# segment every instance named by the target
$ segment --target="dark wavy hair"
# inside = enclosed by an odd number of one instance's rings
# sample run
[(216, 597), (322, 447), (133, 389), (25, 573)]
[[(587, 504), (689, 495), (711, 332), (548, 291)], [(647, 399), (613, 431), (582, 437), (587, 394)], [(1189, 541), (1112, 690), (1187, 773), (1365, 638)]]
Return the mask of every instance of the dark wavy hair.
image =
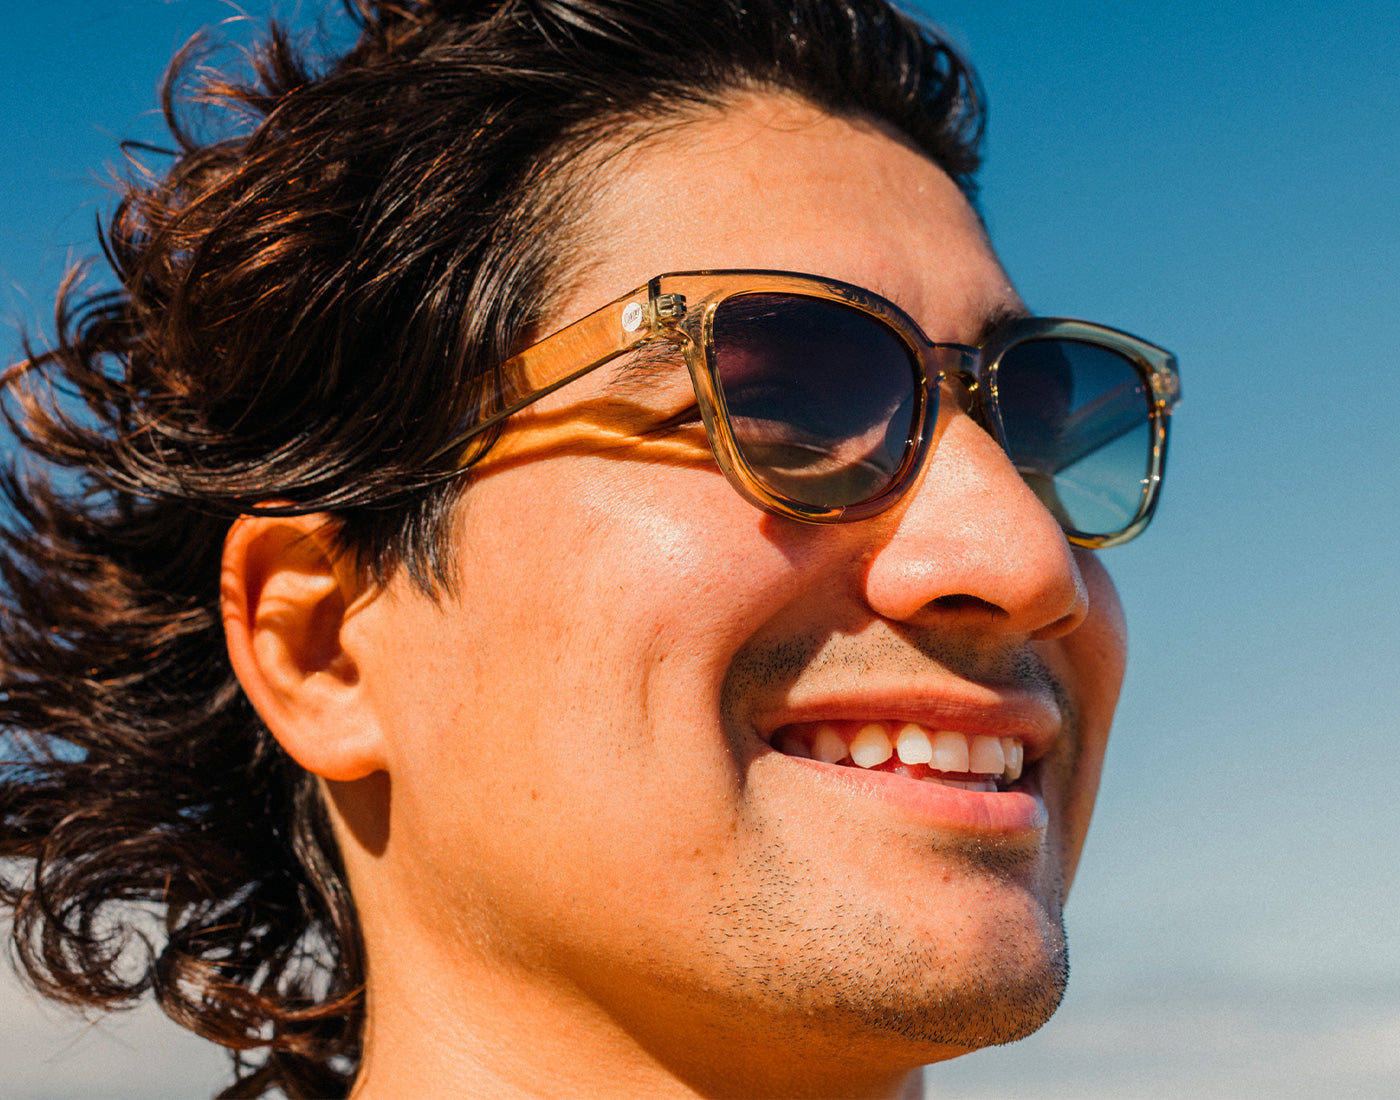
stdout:
[(437, 451), (482, 410), (499, 366), (539, 321), (536, 304), (567, 280), (582, 171), (601, 147), (758, 88), (789, 92), (833, 113), (873, 117), (901, 132), (972, 195), (983, 117), (975, 77), (945, 41), (879, 0), (344, 0), (359, 37), (344, 56), (311, 62), (274, 21), (235, 78), (193, 66), (200, 42), (177, 54), (162, 89), (173, 146), (163, 171), (132, 170), (101, 238), (116, 289), (82, 292), (72, 277), (60, 293), (54, 341), (8, 369), (3, 410), (18, 443), (0, 478), (11, 511), (0, 538), (0, 898), (13, 909), (13, 949), (42, 993), (83, 1007), (120, 1008), (149, 992), (174, 1020), (233, 1051), (235, 1081), (222, 1095), (343, 1096), (357, 1074), (364, 1009), (362, 947), (354, 908), (315, 781), (279, 748), (239, 689), (222, 643), (218, 580), (222, 541), (232, 515), (268, 507), (328, 514), (341, 545), (380, 580), (401, 567), (428, 593), (448, 585), (449, 521), (465, 481)]

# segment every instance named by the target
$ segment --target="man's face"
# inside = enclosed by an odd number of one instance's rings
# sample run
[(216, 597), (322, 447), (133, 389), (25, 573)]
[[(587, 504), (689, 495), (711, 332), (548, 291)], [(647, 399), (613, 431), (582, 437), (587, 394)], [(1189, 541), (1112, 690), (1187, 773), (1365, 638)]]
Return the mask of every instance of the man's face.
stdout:
[[(478, 469), (460, 514), (455, 591), (438, 604), (395, 582), (374, 625), (377, 658), (363, 668), (390, 740), (391, 821), (379, 871), (387, 889), (359, 895), (375, 977), (413, 961), (506, 1012), (527, 1004), (582, 1026), (643, 1036), (645, 1048), (679, 1060), (721, 1046), (736, 1065), (779, 1044), (793, 1058), (925, 1062), (1033, 1031), (1058, 1003), (1065, 963), (1059, 911), (1085, 835), (1124, 662), (1124, 628), (1113, 587), (1092, 553), (1072, 549), (993, 440), (945, 394), (932, 455), (915, 489), (892, 511), (859, 523), (815, 527), (765, 515), (740, 499), (702, 449), (651, 436), (596, 438), (582, 412), (615, 395), (605, 368), (518, 416), (499, 450)], [(903, 306), (935, 341), (975, 342), (990, 316), (1022, 308), (968, 204), (940, 169), (872, 125), (832, 118), (785, 100), (761, 97), (661, 134), (602, 167), (580, 237), (582, 275), (550, 302), (543, 335), (667, 270), (764, 267), (814, 273), (865, 286)], [(973, 789), (804, 757), (819, 734), (850, 740), (866, 726), (952, 734), (977, 754), (1002, 737), (1024, 746), (1025, 775), (1008, 790)]]

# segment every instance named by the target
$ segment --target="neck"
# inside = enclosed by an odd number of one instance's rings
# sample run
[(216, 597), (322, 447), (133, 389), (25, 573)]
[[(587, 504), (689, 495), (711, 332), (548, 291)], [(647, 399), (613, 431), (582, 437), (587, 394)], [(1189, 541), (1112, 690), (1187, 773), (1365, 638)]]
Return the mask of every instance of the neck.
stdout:
[[(866, 1098), (873, 1100), (914, 1100), (922, 1095), (922, 1071), (904, 1066), (888, 1069), (854, 1061), (840, 1042), (809, 1043), (796, 1036), (765, 1039), (751, 1031), (741, 1040), (716, 1034), (715, 1028), (692, 1012), (682, 1021), (647, 999), (649, 1026), (642, 1028), (573, 990), (523, 989), (507, 975), (470, 975), (455, 966), (421, 972), (417, 980), (397, 981), (382, 969), (372, 971), (363, 1061), (352, 1095), (355, 1100), (391, 1100), (428, 1095), (470, 1095), (490, 1100), (575, 1096), (701, 1097)], [(818, 1044), (829, 1056), (816, 1054)]]

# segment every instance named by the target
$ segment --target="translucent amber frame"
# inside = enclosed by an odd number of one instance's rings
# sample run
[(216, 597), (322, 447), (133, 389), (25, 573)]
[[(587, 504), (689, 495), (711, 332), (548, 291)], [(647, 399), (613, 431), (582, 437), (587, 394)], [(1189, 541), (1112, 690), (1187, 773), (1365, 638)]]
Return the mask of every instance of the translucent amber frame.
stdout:
[[(541, 398), (645, 344), (663, 340), (681, 349), (714, 458), (735, 490), (755, 506), (772, 514), (810, 523), (852, 522), (889, 509), (908, 489), (925, 459), (937, 414), (940, 383), (960, 383), (970, 395), (969, 409), (1003, 447), (1007, 446), (996, 399), (997, 366), (1007, 351), (1026, 340), (1057, 338), (1104, 347), (1124, 357), (1138, 369), (1150, 392), (1151, 451), (1137, 514), (1123, 529), (1105, 534), (1064, 530), (1070, 542), (1095, 549), (1120, 544), (1140, 533), (1152, 518), (1164, 469), (1170, 415), (1181, 394), (1175, 359), (1169, 352), (1129, 334), (1089, 322), (1054, 318), (1017, 318), (997, 327), (981, 347), (930, 341), (907, 314), (879, 295), (840, 281), (792, 272), (756, 270), (668, 272), (523, 350), (501, 366), (500, 376), (518, 397), (499, 392), (492, 404), (509, 403), (451, 440), (439, 453), (456, 450)], [(726, 300), (746, 294), (785, 294), (830, 300), (865, 313), (894, 333), (910, 350), (918, 373), (911, 440), (888, 486), (874, 497), (842, 507), (821, 507), (774, 492), (751, 471), (735, 442), (713, 358), (713, 320), (716, 309)], [(480, 454), (469, 451), (464, 466)]]

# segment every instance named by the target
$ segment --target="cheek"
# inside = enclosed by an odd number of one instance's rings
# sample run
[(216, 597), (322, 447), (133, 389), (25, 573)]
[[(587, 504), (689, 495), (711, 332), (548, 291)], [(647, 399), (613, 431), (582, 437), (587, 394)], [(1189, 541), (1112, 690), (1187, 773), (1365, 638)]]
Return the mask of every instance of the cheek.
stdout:
[[(606, 788), (628, 773), (671, 771), (681, 767), (674, 744), (683, 743), (696, 766), (730, 767), (716, 734), (720, 686), (732, 654), (783, 603), (797, 583), (790, 561), (762, 532), (762, 515), (738, 499), (719, 474), (711, 471), (605, 459), (562, 458), (502, 470), (472, 487), (459, 519), (460, 566), (453, 603), (434, 639), (404, 639), (420, 652), (441, 687), (427, 696), (432, 720), (420, 723), (420, 766), (432, 772), (446, 759), (459, 780), (464, 762), (455, 756), (468, 741), (478, 781), (528, 772), (559, 797), (606, 798), (616, 807), (630, 804)], [(424, 705), (412, 698), (401, 700), (404, 709)]]
[[(720, 639), (743, 634), (779, 600), (791, 563), (762, 532), (763, 515), (742, 501), (712, 465), (700, 468), (647, 460), (647, 447), (615, 458), (566, 458), (514, 470), (479, 487), (484, 491), (464, 517), (463, 538), (483, 578), (512, 576), (531, 611), (514, 617), (516, 629), (534, 628), (554, 638), (560, 630), (600, 640), (600, 649), (619, 654), (659, 645), (693, 647), (697, 638), (712, 650)], [(536, 502), (527, 512), (518, 507), (522, 498)], [(463, 575), (464, 586), (476, 586), (475, 576)]]
[(764, 516), (737, 498), (720, 474), (603, 459), (562, 459), (505, 470), (474, 487), (462, 509), (456, 594), (438, 617), (426, 614), (399, 650), (422, 664), (415, 688), (387, 701), (405, 747), (395, 769), (396, 837), (434, 870), (412, 887), (475, 909), (490, 926), (527, 928), (568, 917), (576, 882), (586, 880), (602, 895), (634, 898), (636, 881), (671, 884), (648, 894), (644, 904), (666, 910), (678, 892), (703, 890), (673, 908), (703, 914), (711, 875), (678, 873), (697, 863), (724, 867), (733, 860), (743, 781), (719, 716), (721, 687), (733, 653), (802, 588), (803, 575), (764, 530)]
[(1062, 842), (1066, 885), (1072, 880), (1093, 811), (1112, 720), (1126, 667), (1127, 633), (1123, 610), (1114, 584), (1095, 553), (1077, 548), (1075, 555), (1090, 598), (1090, 613), (1082, 625), (1071, 634), (1057, 641), (1049, 661), (1074, 703), (1078, 739), (1065, 794)]
[(1091, 710), (1105, 713), (1105, 725), (1116, 705), (1126, 666), (1128, 635), (1124, 611), (1115, 586), (1099, 557), (1092, 551), (1076, 548), (1075, 555), (1089, 595), (1090, 614), (1083, 625), (1068, 639), (1077, 687)]

